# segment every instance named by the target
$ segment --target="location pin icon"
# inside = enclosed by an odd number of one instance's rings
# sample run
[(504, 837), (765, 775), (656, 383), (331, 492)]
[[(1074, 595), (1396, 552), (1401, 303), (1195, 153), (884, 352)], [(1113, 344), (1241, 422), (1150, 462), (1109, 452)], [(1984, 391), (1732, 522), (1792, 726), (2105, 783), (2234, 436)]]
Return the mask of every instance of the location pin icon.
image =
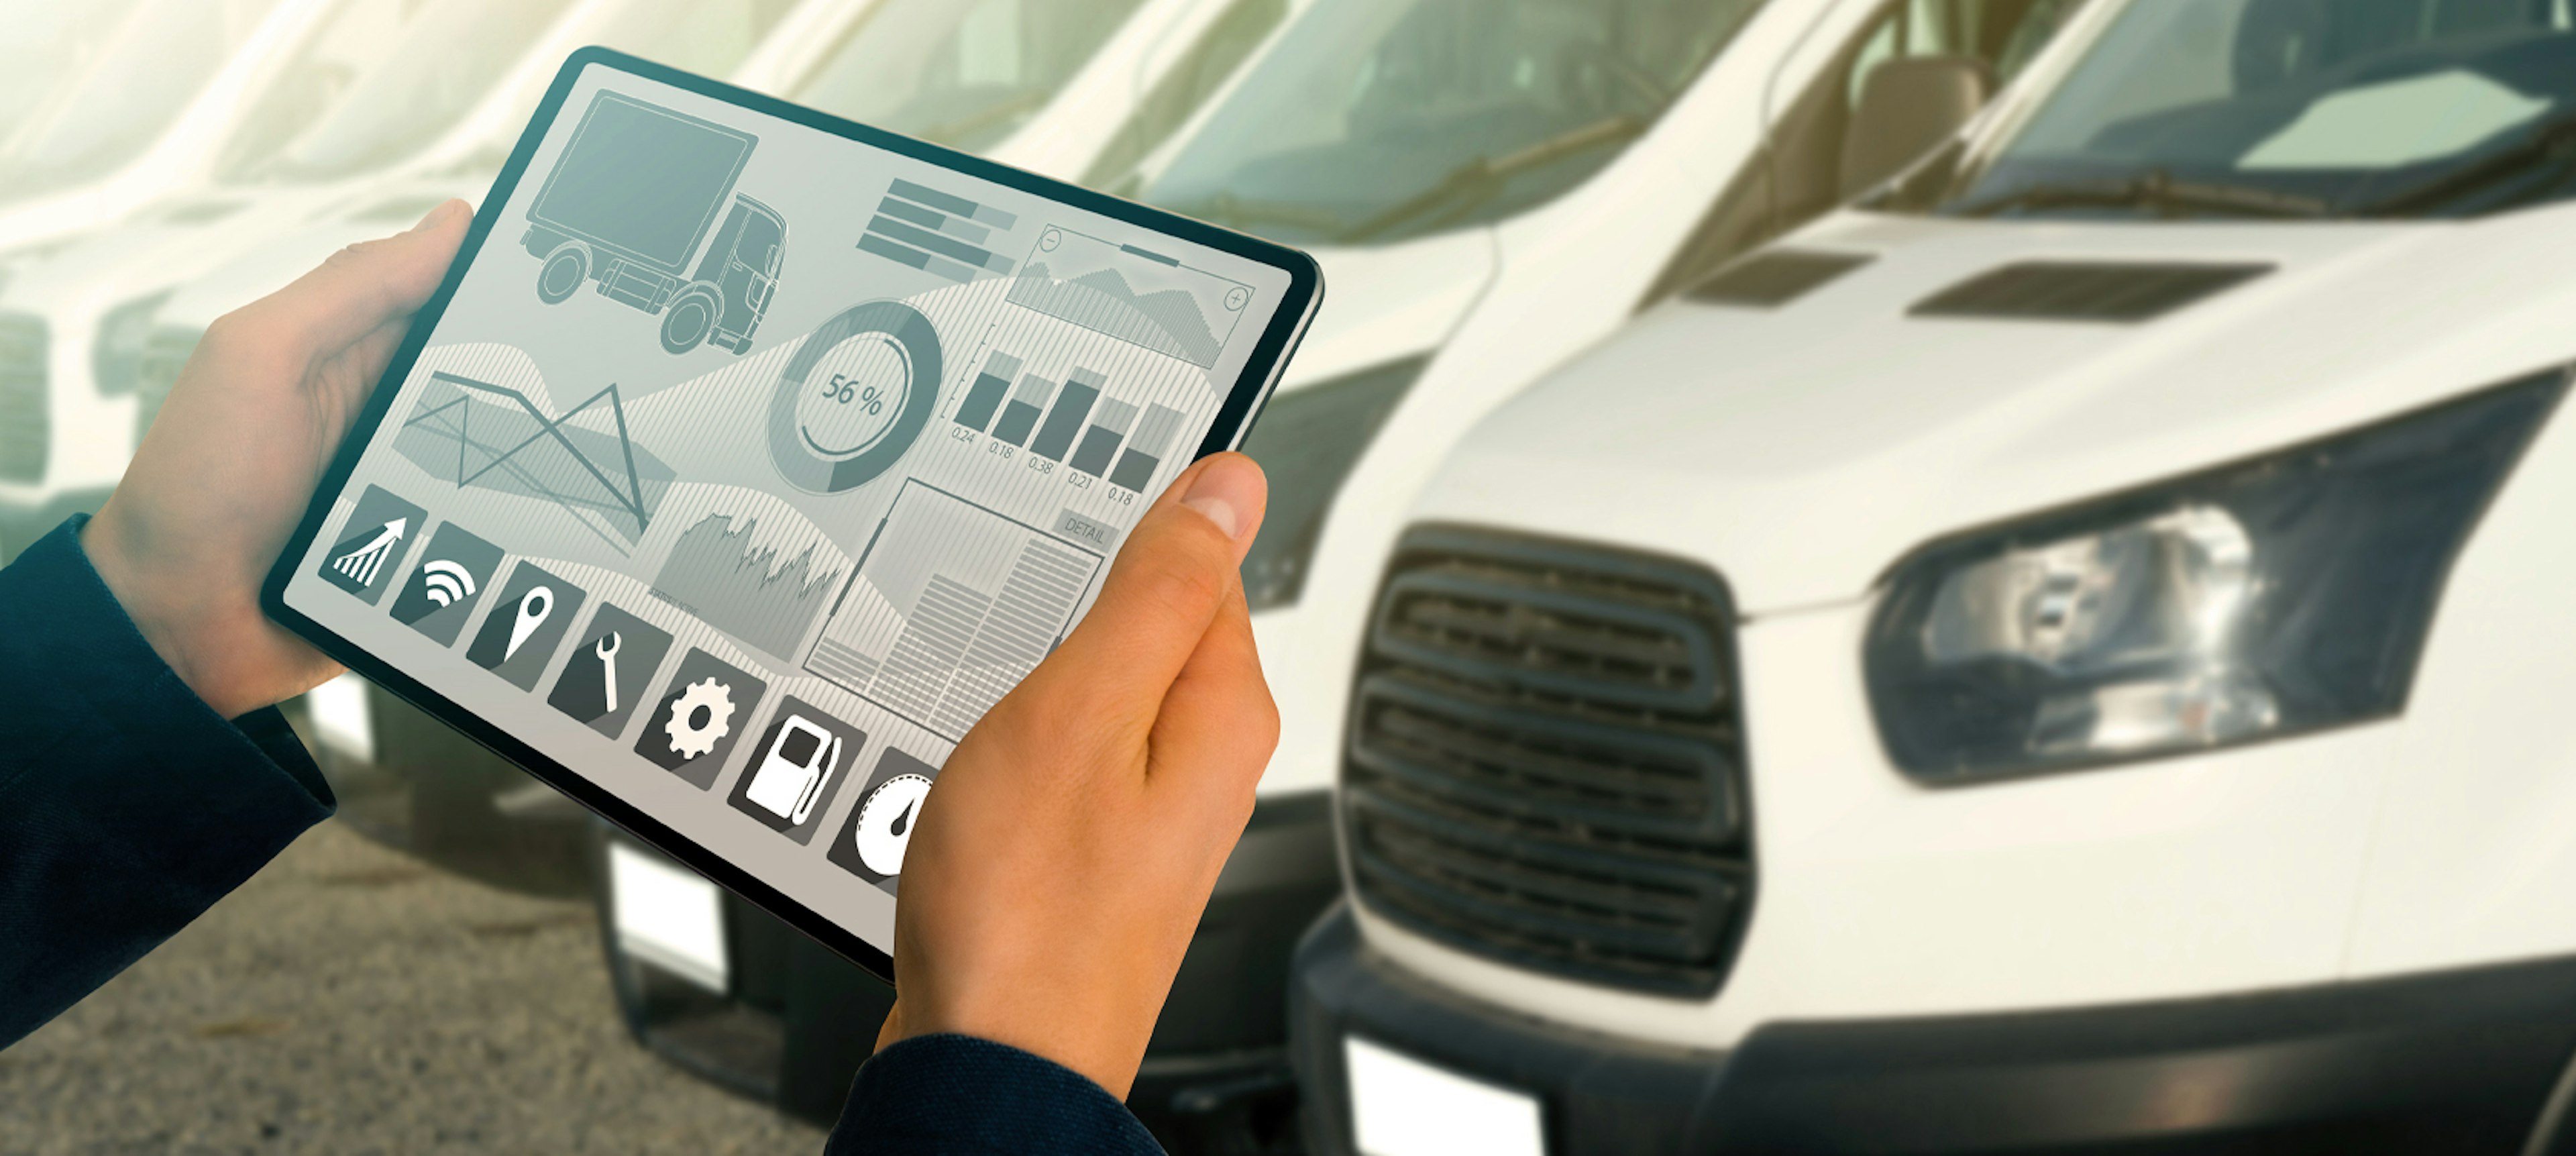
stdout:
[(550, 614), (555, 599), (550, 587), (539, 585), (531, 588), (519, 602), (509, 642), (503, 657), (504, 662), (514, 657), (531, 634), (542, 625)]

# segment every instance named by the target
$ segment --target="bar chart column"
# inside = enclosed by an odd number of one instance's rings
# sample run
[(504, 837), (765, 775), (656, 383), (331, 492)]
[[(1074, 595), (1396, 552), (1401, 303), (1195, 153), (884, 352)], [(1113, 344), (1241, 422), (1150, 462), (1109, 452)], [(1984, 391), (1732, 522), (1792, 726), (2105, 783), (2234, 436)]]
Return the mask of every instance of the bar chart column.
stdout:
[(1075, 369), (1070, 374), (1046, 420), (1029, 447), (1031, 452), (1053, 461), (1062, 461), (1073, 440), (1100, 394), (1105, 381), (1098, 373), (1085, 369)]
[(1017, 357), (997, 351), (990, 355), (955, 414), (956, 423), (979, 432), (984, 431), (1001, 405), (1012, 379), (1018, 375), (1022, 363)]
[(1013, 446), (1023, 446), (1035, 427), (1043, 407), (1054, 389), (1054, 384), (1033, 373), (1025, 376), (1012, 394), (992, 432), (997, 440)]
[(1122, 440), (1130, 430), (1139, 412), (1134, 405), (1115, 399), (1104, 399), (1097, 405), (1093, 424), (1084, 434), (1068, 464), (1076, 470), (1096, 478), (1105, 475)]
[(1141, 493), (1167, 455), (1172, 438), (1179, 430), (1186, 418), (1179, 411), (1157, 404), (1148, 406), (1126, 451), (1119, 459), (1109, 478), (1112, 484)]

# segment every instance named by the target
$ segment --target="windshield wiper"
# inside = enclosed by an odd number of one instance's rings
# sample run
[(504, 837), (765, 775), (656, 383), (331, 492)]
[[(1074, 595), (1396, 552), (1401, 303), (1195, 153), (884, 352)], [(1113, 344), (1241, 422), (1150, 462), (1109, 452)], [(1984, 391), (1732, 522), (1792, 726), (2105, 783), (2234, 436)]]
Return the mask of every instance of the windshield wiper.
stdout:
[(1967, 217), (1989, 217), (2017, 209), (2084, 208), (2145, 208), (2159, 211), (2286, 219), (2317, 219), (2333, 215), (2334, 205), (2325, 199), (2255, 186), (2179, 180), (2156, 168), (2121, 181), (2037, 183), (1958, 207), (1954, 214)]
[(2435, 206), (2464, 197), (2518, 177), (2558, 170), (2561, 174), (2576, 163), (2576, 111), (2540, 121), (2516, 143), (2480, 161), (2358, 208), (2357, 215), (2380, 217), (2414, 216)]
[(1511, 177), (1602, 145), (1622, 142), (1643, 133), (1646, 123), (1633, 115), (1621, 114), (1599, 120), (1507, 153), (1477, 157), (1455, 167), (1424, 191), (1397, 203), (1350, 227), (1338, 241), (1362, 241), (1434, 208), (1464, 199), (1490, 195)]
[(1284, 225), (1305, 228), (1327, 237), (1337, 234), (1349, 226), (1339, 216), (1318, 208), (1287, 202), (1243, 199), (1230, 192), (1220, 192), (1197, 201), (1163, 205), (1167, 210), (1240, 229), (1257, 229), (1264, 225)]

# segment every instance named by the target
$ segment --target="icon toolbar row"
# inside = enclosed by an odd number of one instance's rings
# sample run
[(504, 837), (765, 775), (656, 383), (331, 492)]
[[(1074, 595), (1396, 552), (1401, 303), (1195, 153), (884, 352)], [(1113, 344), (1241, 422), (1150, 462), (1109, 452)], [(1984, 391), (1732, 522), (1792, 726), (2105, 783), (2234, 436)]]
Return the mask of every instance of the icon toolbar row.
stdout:
[[(713, 791), (751, 716), (771, 688), (765, 678), (692, 646), (653, 696), (644, 695), (676, 643), (673, 634), (604, 599), (578, 632), (571, 628), (590, 595), (575, 584), (524, 559), (487, 600), (506, 551), (450, 522), (436, 528), (388, 614), (443, 647), (453, 647), (484, 602), (491, 604), (465, 648), (466, 659), (521, 690), (532, 692), (568, 637), (574, 642), (544, 699), (552, 708), (614, 741), (625, 734), (640, 712), (646, 721), (634, 728), (633, 753), (703, 791)], [(867, 733), (792, 695), (783, 695), (726, 797), (731, 807), (799, 845), (810, 845), (867, 742)], [(919, 759), (887, 746), (826, 857), (868, 883), (894, 893), (916, 810), (937, 770)], [(320, 576), (372, 606), (380, 602), (429, 520), (425, 509), (370, 485), (320, 569)]]

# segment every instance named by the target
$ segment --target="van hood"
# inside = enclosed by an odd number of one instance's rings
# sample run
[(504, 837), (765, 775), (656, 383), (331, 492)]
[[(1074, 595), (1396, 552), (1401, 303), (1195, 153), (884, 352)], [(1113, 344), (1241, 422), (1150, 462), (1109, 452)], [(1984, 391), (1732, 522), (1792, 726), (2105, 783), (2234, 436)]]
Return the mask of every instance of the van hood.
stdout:
[(202, 330), (217, 317), (277, 290), (319, 265), (342, 248), (402, 232), (439, 204), (452, 197), (477, 202), (488, 189), (492, 173), (477, 172), (454, 176), (417, 178), (381, 183), (347, 198), (343, 202), (288, 229), (282, 229), (178, 287), (155, 314), (157, 324)]
[(322, 187), (216, 189), (160, 203), (121, 223), (9, 253), (6, 301), (14, 307), (49, 313), (116, 305), (132, 295), (165, 289), (195, 273), (209, 255), (234, 251), (251, 238), (263, 236), (327, 203), (335, 193)]
[(1479, 226), (1388, 246), (1364, 248), (1321, 248), (1310, 251), (1323, 269), (1324, 301), (1278, 387), (1290, 391), (1435, 349), (1448, 338), (1492, 281), (1497, 267), (1494, 230)]
[[(1416, 517), (1612, 543), (1701, 560), (1727, 578), (1741, 612), (1769, 613), (1859, 599), (1906, 552), (1932, 538), (2323, 435), (2576, 358), (2576, 206), (2558, 206), (2463, 223), (2008, 223), (1838, 213), (1773, 247), (1871, 257), (1870, 263), (1769, 310), (1678, 301), (1660, 308), (1490, 416), (1458, 449), (1416, 507)], [(2004, 266), (2022, 261), (2265, 264), (2272, 271), (2150, 321), (2116, 323), (1917, 316), (1908, 311), (1929, 296)]]

